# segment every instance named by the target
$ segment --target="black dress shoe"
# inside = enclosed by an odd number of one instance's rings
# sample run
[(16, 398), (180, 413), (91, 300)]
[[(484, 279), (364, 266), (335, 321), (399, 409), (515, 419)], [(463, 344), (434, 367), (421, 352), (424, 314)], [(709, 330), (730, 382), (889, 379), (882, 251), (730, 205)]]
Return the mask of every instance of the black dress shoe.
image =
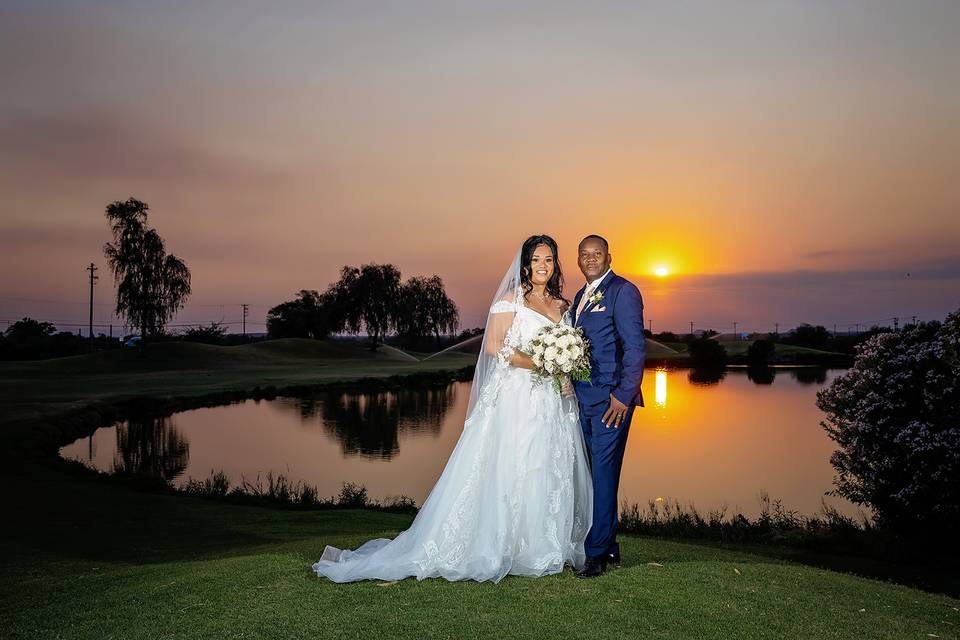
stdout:
[(605, 557), (601, 556), (602, 557), (587, 557), (584, 567), (576, 576), (582, 579), (598, 577), (604, 573), (606, 562)]
[(614, 553), (608, 553), (606, 556), (606, 561), (608, 564), (612, 564), (621, 565), (621, 557), (619, 552)]

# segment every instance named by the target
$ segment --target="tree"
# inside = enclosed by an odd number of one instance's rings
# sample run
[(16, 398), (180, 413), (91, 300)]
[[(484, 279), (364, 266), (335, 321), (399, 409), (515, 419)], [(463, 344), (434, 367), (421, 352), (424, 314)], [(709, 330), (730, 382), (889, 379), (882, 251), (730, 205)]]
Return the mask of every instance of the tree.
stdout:
[(747, 359), (749, 363), (754, 366), (761, 365), (766, 365), (773, 359), (775, 351), (775, 345), (773, 341), (765, 338), (761, 338), (754, 341), (749, 347), (747, 351)]
[(815, 327), (809, 324), (802, 324), (794, 329), (788, 340), (784, 340), (794, 345), (817, 349), (825, 349), (830, 338), (830, 332), (824, 327), (819, 325)]
[(105, 213), (115, 240), (105, 245), (104, 252), (114, 276), (117, 287), (116, 313), (126, 319), (130, 326), (139, 328), (142, 345), (149, 337), (162, 333), (166, 324), (185, 303), (191, 292), (190, 272), (182, 260), (166, 252), (164, 242), (155, 230), (147, 226), (148, 204), (130, 197), (127, 201), (117, 201), (107, 205)]
[(700, 337), (689, 341), (688, 346), (688, 352), (696, 367), (711, 368), (721, 368), (725, 365), (727, 354), (725, 348), (716, 340), (706, 337)]
[(221, 324), (217, 322), (213, 322), (207, 326), (200, 325), (188, 328), (183, 334), (183, 339), (188, 342), (211, 344), (217, 345), (222, 343), (226, 334), (226, 328)]
[(40, 339), (52, 336), (56, 333), (56, 327), (51, 323), (42, 321), (38, 321), (28, 317), (15, 322), (6, 329), (5, 336), (11, 340), (20, 341), (25, 341), (31, 339)]
[(960, 355), (960, 310), (949, 315), (944, 323), (932, 322), (907, 327), (902, 332), (877, 334), (860, 347), (852, 368), (817, 394), (817, 406), (827, 414), (822, 425), (839, 447), (829, 459), (837, 472), (834, 492), (853, 502), (871, 506), (878, 524), (899, 532), (925, 535), (955, 531), (960, 525)]
[(297, 300), (286, 302), (269, 310), (267, 320), (268, 332), (271, 337), (303, 337), (322, 338), (331, 333), (359, 334), (363, 329), (369, 335), (375, 349), (387, 334), (395, 330), (404, 335), (419, 337), (432, 335), (439, 341), (440, 334), (455, 332), (459, 324), (459, 313), (455, 304), (446, 294), (442, 281), (438, 276), (410, 278), (406, 283), (401, 283), (401, 272), (393, 265), (369, 263), (360, 267), (342, 266), (339, 279), (328, 287), (322, 294), (314, 290), (301, 290)]
[(397, 326), (400, 314), (400, 303), (401, 283), (399, 270), (393, 265), (370, 263), (359, 268), (347, 266), (342, 267), (340, 280), (328, 290), (336, 312), (335, 325), (339, 331), (357, 335), (363, 327), (372, 339), (374, 349), (382, 341), (382, 337)]
[(435, 275), (429, 278), (423, 277), (414, 277), (407, 280), (401, 288), (397, 322), (398, 333), (413, 337), (422, 337), (432, 334), (439, 343), (440, 333), (449, 334), (455, 332), (459, 324), (459, 313), (456, 305), (447, 295), (441, 278)]
[(295, 300), (285, 302), (270, 309), (267, 315), (267, 325), (268, 335), (273, 338), (288, 338), (292, 337), (320, 339), (326, 338), (332, 331), (336, 330), (336, 320), (334, 315), (332, 295), (328, 293), (321, 294), (314, 290), (304, 290), (299, 291)]

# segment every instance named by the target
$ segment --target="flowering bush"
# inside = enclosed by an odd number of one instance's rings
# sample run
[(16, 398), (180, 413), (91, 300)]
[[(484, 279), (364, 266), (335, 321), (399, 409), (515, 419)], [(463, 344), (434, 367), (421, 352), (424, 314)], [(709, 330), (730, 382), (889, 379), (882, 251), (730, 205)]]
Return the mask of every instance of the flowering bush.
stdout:
[(908, 326), (902, 332), (878, 334), (860, 346), (853, 368), (817, 394), (817, 406), (828, 415), (822, 425), (839, 447), (830, 458), (836, 472), (834, 493), (859, 504), (869, 505), (874, 511), (877, 524), (904, 533), (942, 533), (955, 529), (960, 522), (960, 310), (949, 315), (944, 323), (932, 322)]
[(589, 381), (590, 370), (589, 349), (580, 329), (561, 324), (544, 327), (530, 343), (528, 350), (534, 365), (533, 375), (538, 383), (550, 378), (558, 391), (562, 388), (563, 381), (568, 377), (580, 381)]

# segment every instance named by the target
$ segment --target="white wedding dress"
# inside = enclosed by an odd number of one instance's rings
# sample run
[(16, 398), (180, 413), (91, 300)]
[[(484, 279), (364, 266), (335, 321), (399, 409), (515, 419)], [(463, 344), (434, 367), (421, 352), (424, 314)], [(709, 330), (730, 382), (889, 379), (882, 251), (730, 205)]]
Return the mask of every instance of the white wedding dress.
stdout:
[[(353, 551), (328, 546), (313, 568), (316, 573), (338, 583), (367, 579), (398, 580), (408, 577), (499, 582), (506, 575), (540, 576), (561, 572), (566, 564), (580, 569), (585, 560), (584, 541), (591, 524), (592, 484), (574, 396), (562, 397), (548, 380), (536, 385), (529, 370), (509, 366), (506, 359), (512, 349), (520, 349), (552, 320), (523, 305), (517, 287), (519, 280), (519, 253), (492, 304), (463, 432), (440, 477), (409, 529), (392, 539), (372, 539)], [(560, 322), (570, 323), (568, 312)]]

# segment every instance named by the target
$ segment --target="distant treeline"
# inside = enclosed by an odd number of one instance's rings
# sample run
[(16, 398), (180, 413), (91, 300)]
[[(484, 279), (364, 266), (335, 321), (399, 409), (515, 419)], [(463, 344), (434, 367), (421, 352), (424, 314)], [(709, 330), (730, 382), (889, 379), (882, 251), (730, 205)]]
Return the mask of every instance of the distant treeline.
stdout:
[[(874, 336), (895, 331), (889, 327), (874, 326), (855, 335), (845, 335), (833, 334), (821, 325), (802, 324), (794, 329), (781, 333), (754, 334), (742, 341), (750, 344), (746, 352), (735, 355), (729, 354), (717, 331), (708, 329), (691, 334), (679, 334), (671, 332), (662, 332), (655, 334), (645, 330), (646, 337), (675, 348), (679, 346), (694, 366), (705, 368), (737, 364), (763, 367), (774, 363), (789, 364), (833, 364), (847, 366), (857, 352), (858, 347)], [(822, 354), (784, 350), (783, 346), (800, 347), (826, 352)], [(915, 325), (907, 325), (901, 330), (908, 330)]]
[[(856, 334), (834, 334), (822, 325), (812, 325), (805, 323), (793, 329), (780, 333), (755, 334), (749, 338), (750, 341), (765, 339), (777, 344), (798, 346), (853, 355), (859, 345), (875, 335), (895, 331), (891, 327), (875, 325)], [(720, 334), (716, 330), (708, 329), (693, 334), (687, 333), (662, 332), (654, 334), (646, 330), (645, 335), (662, 343), (689, 343), (701, 338), (709, 338)], [(912, 325), (907, 324), (904, 329)]]
[(412, 277), (402, 283), (400, 270), (392, 264), (371, 264), (359, 267), (345, 266), (341, 269), (339, 281), (330, 284), (324, 292), (305, 289), (298, 292), (295, 299), (279, 304), (268, 311), (267, 320), (268, 335), (273, 338), (292, 337), (321, 339), (338, 332), (357, 336), (363, 330), (377, 346), (390, 334), (419, 339), (432, 336), (437, 343), (442, 335), (454, 333), (460, 324), (458, 306), (447, 296), (441, 277)]

